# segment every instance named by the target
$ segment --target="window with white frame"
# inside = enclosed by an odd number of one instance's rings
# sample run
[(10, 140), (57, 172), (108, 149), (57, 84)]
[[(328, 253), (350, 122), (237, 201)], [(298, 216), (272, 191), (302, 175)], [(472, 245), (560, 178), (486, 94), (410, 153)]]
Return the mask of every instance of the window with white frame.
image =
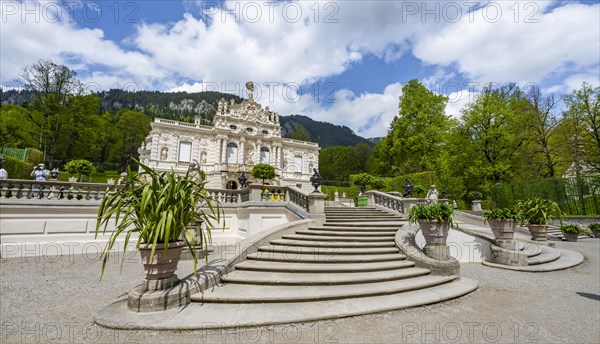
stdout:
[(294, 156), (294, 172), (297, 173), (302, 173), (303, 161), (303, 159), (301, 155), (298, 155)]
[(260, 163), (262, 163), (269, 164), (270, 160), (270, 152), (268, 148), (266, 147), (261, 147), (260, 152)]
[(178, 161), (181, 162), (191, 162), (192, 143), (190, 142), (181, 141), (179, 145), (179, 150)]
[(227, 164), (236, 164), (238, 161), (238, 146), (234, 143), (229, 143), (226, 148), (226, 160)]

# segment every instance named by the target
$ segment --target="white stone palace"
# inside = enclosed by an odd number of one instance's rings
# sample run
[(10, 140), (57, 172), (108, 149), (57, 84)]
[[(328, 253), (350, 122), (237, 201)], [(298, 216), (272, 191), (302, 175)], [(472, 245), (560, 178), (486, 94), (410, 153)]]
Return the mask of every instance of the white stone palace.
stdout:
[(250, 175), (251, 168), (257, 163), (266, 163), (275, 167), (276, 179), (268, 181), (273, 185), (282, 186), (294, 186), (307, 191), (313, 190), (309, 180), (313, 173), (313, 168), (318, 168), (318, 157), (319, 147), (317, 143), (282, 138), (278, 113), (270, 111), (268, 107), (264, 108), (253, 99), (253, 84), (249, 81), (246, 85), (248, 92), (248, 99), (238, 104), (221, 99), (218, 103), (218, 108), (212, 126), (200, 125), (200, 116), (196, 116), (194, 124), (156, 118), (149, 134), (139, 149), (141, 162), (159, 171), (173, 171), (184, 174), (194, 162), (206, 175), (207, 189), (238, 189), (238, 179), (244, 170), (249, 181), (256, 183), (261, 183)]

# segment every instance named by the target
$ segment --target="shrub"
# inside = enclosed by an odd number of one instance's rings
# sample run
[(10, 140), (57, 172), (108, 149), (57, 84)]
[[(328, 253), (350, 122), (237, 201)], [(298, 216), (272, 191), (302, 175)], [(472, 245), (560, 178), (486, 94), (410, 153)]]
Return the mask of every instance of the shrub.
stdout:
[(447, 221), (452, 223), (455, 211), (450, 204), (446, 203), (433, 203), (429, 204), (418, 204), (410, 208), (409, 213), (409, 223), (415, 223), (419, 220), (432, 221), (445, 222)]
[(30, 163), (22, 161), (6, 155), (2, 154), (6, 159), (3, 165), (8, 174), (8, 179), (31, 179), (31, 174), (34, 165)]
[(510, 208), (497, 208), (490, 210), (484, 210), (482, 214), (486, 221), (490, 219), (503, 220), (507, 220), (511, 219), (518, 222), (522, 222), (523, 218), (522, 214), (518, 211), (514, 209)]
[(268, 164), (261, 163), (256, 165), (252, 168), (251, 173), (253, 177), (258, 179), (262, 179), (263, 184), (264, 184), (266, 179), (273, 179), (276, 175), (274, 167)]
[(83, 176), (89, 176), (95, 172), (95, 168), (92, 163), (88, 161), (83, 159), (77, 160), (72, 160), (67, 163), (64, 167), (65, 171), (71, 175), (77, 175), (80, 182)]
[(37, 149), (33, 148), (29, 148), (28, 150), (28, 154), (27, 161), (33, 164), (34, 166), (38, 164), (43, 163), (43, 152)]
[(590, 224), (588, 228), (591, 230), (600, 230), (600, 223), (594, 223)]
[(564, 225), (560, 227), (560, 228), (562, 232), (577, 234), (587, 234), (588, 232), (577, 225)]

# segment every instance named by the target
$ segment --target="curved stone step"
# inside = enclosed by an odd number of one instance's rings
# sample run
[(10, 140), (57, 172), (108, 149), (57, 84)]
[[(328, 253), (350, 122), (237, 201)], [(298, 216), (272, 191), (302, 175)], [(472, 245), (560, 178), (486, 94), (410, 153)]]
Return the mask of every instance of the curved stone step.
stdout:
[(379, 282), (411, 278), (414, 277), (428, 275), (431, 270), (420, 268), (409, 267), (401, 269), (371, 272), (337, 273), (292, 273), (272, 272), (236, 270), (221, 278), (221, 282), (228, 283), (268, 285), (341, 285)]
[(238, 270), (264, 271), (277, 272), (288, 272), (311, 273), (344, 273), (367, 272), (381, 271), (401, 269), (415, 266), (414, 262), (405, 260), (373, 263), (356, 263), (347, 265), (341, 264), (304, 263), (280, 262), (249, 260), (236, 264), (235, 269)]
[(553, 262), (554, 261), (560, 258), (561, 254), (561, 252), (554, 249), (542, 249), (542, 253), (527, 259), (527, 262), (530, 266)]
[(315, 235), (293, 234), (283, 235), (282, 238), (292, 240), (301, 240), (324, 241), (329, 241), (352, 242), (382, 242), (393, 241), (393, 236), (391, 239), (389, 236), (383, 237), (372, 237), (342, 236), (323, 236)]
[(397, 229), (401, 227), (408, 222), (404, 219), (397, 221), (375, 222), (368, 222), (366, 223), (357, 221), (353, 222), (326, 222), (323, 224), (324, 226), (339, 227), (370, 227), (368, 228), (375, 227), (382, 227), (393, 228)]
[(279, 262), (317, 263), (337, 264), (340, 263), (346, 264), (351, 263), (385, 262), (402, 260), (406, 258), (404, 255), (398, 254), (383, 254), (361, 255), (335, 255), (330, 253), (314, 254), (266, 252), (257, 252), (246, 255), (248, 260), (274, 261)]
[(335, 221), (337, 219), (370, 219), (391, 218), (401, 218), (400, 216), (392, 214), (368, 214), (336, 215), (326, 214), (326, 218), (329, 220)]
[(329, 222), (336, 223), (353, 223), (357, 222), (362, 223), (367, 223), (390, 222), (401, 221), (404, 219), (401, 217), (382, 217), (366, 218), (362, 217), (360, 218), (341, 218), (331, 219), (327, 218), (328, 223)]
[(309, 230), (329, 231), (362, 232), (367, 232), (365, 231), (375, 232), (397, 231), (397, 228), (387, 227), (375, 227), (363, 226), (359, 227), (345, 226), (309, 226)]
[(526, 243), (518, 242), (517, 244), (519, 248), (519, 250), (523, 252), (524, 253), (526, 253), (529, 258), (534, 257), (540, 255), (542, 251), (541, 246), (536, 244), (530, 243)]
[(296, 234), (314, 235), (331, 236), (344, 236), (367, 237), (394, 237), (397, 231), (396, 230), (380, 231), (373, 232), (371, 231), (328, 231), (314, 230), (310, 229), (308, 230), (297, 230)]
[(583, 261), (584, 257), (578, 252), (572, 250), (562, 249), (553, 249), (560, 252), (560, 258), (550, 262), (541, 264), (525, 266), (510, 266), (492, 263), (484, 261), (482, 263), (487, 266), (505, 269), (518, 271), (535, 272), (547, 272), (561, 270), (569, 268), (578, 265)]
[(345, 211), (330, 211), (326, 210), (325, 213), (327, 215), (372, 215), (383, 214), (388, 215), (393, 213), (391, 213), (379, 210), (365, 210)]
[(327, 242), (308, 240), (295, 240), (281, 239), (271, 240), (271, 245), (295, 246), (306, 247), (321, 247), (328, 248), (332, 247), (343, 248), (364, 248), (387, 247), (396, 247), (395, 242), (391, 241), (387, 242), (337, 242), (327, 241)]
[(390, 254), (399, 253), (399, 249), (395, 247), (386, 247), (364, 248), (351, 248), (329, 247), (325, 246), (315, 247), (288, 246), (278, 245), (270, 245), (268, 246), (263, 246), (258, 248), (258, 251), (265, 252), (272, 252), (285, 253), (293, 255), (300, 253), (303, 254), (348, 255), (360, 255), (383, 254)]
[(447, 283), (455, 280), (458, 276), (443, 276), (428, 275), (407, 279), (372, 283), (356, 284), (350, 287), (346, 285), (331, 285), (314, 287), (302, 286), (285, 286), (229, 284), (219, 286), (208, 292), (200, 292), (191, 296), (192, 302), (244, 303), (301, 302), (332, 300), (384, 295), (401, 293), (413, 290), (423, 289)]

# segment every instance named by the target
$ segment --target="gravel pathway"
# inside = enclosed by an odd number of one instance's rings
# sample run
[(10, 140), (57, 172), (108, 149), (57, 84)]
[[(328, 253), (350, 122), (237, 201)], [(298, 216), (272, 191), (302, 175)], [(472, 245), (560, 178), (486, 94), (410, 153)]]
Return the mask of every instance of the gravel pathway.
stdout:
[[(584, 263), (568, 270), (546, 273), (528, 273), (490, 268), (477, 263), (462, 264), (462, 275), (480, 281), (479, 289), (465, 297), (429, 306), (321, 322), (223, 330), (197, 331), (128, 331), (107, 329), (94, 324), (92, 318), (95, 311), (126, 296), (127, 291), (138, 284), (144, 276), (136, 254), (115, 255), (108, 266), (103, 281), (99, 283), (100, 265), (95, 254), (52, 257), (25, 257), (0, 260), (0, 343), (279, 343), (410, 343), (414, 342), (437, 343), (600, 343), (600, 239), (591, 239), (574, 243), (557, 242), (557, 247), (577, 250), (586, 257)], [(211, 255), (212, 259), (235, 254), (233, 247), (222, 250), (218, 249)], [(190, 261), (181, 261), (179, 271), (191, 272), (193, 266)]]

